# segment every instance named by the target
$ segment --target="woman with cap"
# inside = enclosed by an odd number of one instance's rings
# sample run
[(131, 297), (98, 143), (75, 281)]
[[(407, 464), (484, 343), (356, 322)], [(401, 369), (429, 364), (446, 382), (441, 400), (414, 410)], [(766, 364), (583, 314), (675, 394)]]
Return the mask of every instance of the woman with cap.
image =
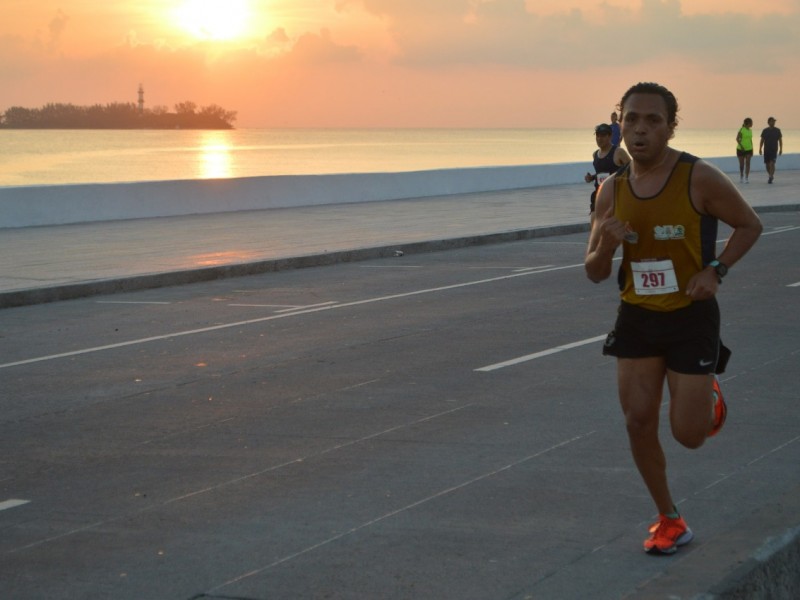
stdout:
[(588, 172), (584, 177), (587, 183), (594, 182), (594, 190), (591, 195), (590, 202), (590, 222), (593, 222), (595, 214), (595, 201), (598, 190), (603, 181), (622, 167), (628, 164), (631, 159), (629, 155), (622, 147), (612, 144), (611, 140), (612, 134), (612, 129), (610, 125), (604, 123), (595, 127), (595, 136), (598, 149), (593, 154), (593, 162), (594, 174)]

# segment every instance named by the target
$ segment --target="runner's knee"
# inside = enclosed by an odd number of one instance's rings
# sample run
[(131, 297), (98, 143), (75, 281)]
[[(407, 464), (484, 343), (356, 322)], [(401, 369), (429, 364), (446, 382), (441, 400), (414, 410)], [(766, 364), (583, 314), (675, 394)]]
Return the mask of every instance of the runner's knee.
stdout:
[(703, 445), (707, 437), (708, 432), (711, 427), (707, 424), (702, 424), (702, 426), (680, 427), (673, 426), (672, 432), (675, 440), (688, 449), (697, 449)]

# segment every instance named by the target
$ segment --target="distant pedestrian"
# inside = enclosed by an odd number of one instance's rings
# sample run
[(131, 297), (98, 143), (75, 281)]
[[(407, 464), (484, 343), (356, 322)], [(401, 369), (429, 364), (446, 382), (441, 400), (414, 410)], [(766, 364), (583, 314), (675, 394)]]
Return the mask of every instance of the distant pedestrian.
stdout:
[(612, 127), (607, 124), (600, 124), (595, 129), (595, 136), (598, 149), (593, 154), (593, 165), (594, 173), (587, 173), (584, 180), (588, 183), (594, 182), (595, 188), (590, 197), (590, 222), (593, 222), (595, 214), (595, 202), (598, 190), (603, 181), (630, 162), (630, 157), (624, 149), (618, 145), (612, 144)]
[(777, 156), (782, 154), (783, 149), (782, 134), (780, 129), (775, 126), (776, 119), (773, 117), (768, 117), (768, 127), (762, 130), (759, 149), (759, 154), (763, 154), (765, 165), (769, 176), (768, 181), (769, 185), (773, 183), (776, 166)]
[(610, 116), (611, 121), (610, 126), (612, 131), (611, 140), (611, 144), (615, 146), (619, 146), (621, 142), (621, 131), (620, 126), (618, 121), (618, 117), (617, 112), (613, 111)]
[(752, 128), (753, 122), (751, 118), (745, 118), (742, 126), (736, 136), (737, 145), (736, 152), (739, 163), (740, 175), (740, 183), (749, 183), (749, 176), (751, 160), (753, 153)]

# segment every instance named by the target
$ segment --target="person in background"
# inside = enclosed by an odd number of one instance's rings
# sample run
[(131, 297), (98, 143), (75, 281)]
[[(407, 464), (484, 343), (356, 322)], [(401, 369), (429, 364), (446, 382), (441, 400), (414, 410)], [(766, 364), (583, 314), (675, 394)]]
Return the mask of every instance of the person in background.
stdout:
[(751, 160), (753, 153), (752, 129), (753, 122), (751, 118), (745, 118), (742, 126), (736, 136), (737, 145), (736, 152), (739, 163), (740, 175), (740, 183), (749, 183), (749, 176)]
[(611, 144), (615, 146), (619, 146), (621, 141), (621, 132), (616, 111), (612, 112), (610, 117), (611, 121), (610, 125), (612, 132), (611, 140)]
[(587, 183), (594, 182), (594, 188), (590, 200), (590, 222), (594, 222), (596, 194), (599, 188), (605, 179), (630, 162), (630, 157), (624, 149), (612, 143), (612, 127), (607, 124), (600, 124), (595, 129), (595, 137), (598, 148), (593, 154), (593, 164), (594, 174), (588, 172), (584, 177)]
[(773, 117), (768, 117), (768, 127), (762, 130), (759, 148), (759, 154), (763, 154), (765, 164), (768, 175), (768, 184), (773, 183), (776, 166), (777, 156), (782, 154), (783, 149), (782, 134), (780, 129), (775, 126), (776, 119)]
[[(720, 316), (716, 295), (729, 267), (737, 263), (757, 241), (762, 229), (761, 221), (728, 177), (711, 164), (668, 146), (677, 125), (678, 102), (670, 90), (656, 83), (638, 83), (627, 90), (619, 103), (623, 139), (633, 161), (604, 182), (597, 195), (597, 212), (586, 249), (585, 268), (589, 280), (598, 283), (611, 277), (616, 250), (622, 246), (619, 282), (621, 302), (613, 331), (606, 338), (602, 354), (616, 356), (619, 397), (634, 462), (660, 515), (644, 542), (644, 551), (653, 554), (671, 554), (694, 537), (674, 503), (667, 477), (667, 462), (659, 437), (662, 397), (666, 382), (669, 395), (669, 422), (673, 437), (686, 448), (695, 449), (720, 430), (725, 420), (726, 409), (715, 373), (723, 373), (729, 352), (720, 342)], [(718, 220), (733, 229), (718, 257), (716, 244)]]

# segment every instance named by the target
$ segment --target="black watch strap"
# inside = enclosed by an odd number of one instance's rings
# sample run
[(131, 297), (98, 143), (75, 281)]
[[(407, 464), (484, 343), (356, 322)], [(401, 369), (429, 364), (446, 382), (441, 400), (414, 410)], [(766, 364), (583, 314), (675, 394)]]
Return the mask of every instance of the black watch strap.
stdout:
[(717, 260), (713, 260), (707, 265), (713, 267), (718, 277), (720, 284), (723, 278), (727, 275), (728, 267), (723, 263)]

